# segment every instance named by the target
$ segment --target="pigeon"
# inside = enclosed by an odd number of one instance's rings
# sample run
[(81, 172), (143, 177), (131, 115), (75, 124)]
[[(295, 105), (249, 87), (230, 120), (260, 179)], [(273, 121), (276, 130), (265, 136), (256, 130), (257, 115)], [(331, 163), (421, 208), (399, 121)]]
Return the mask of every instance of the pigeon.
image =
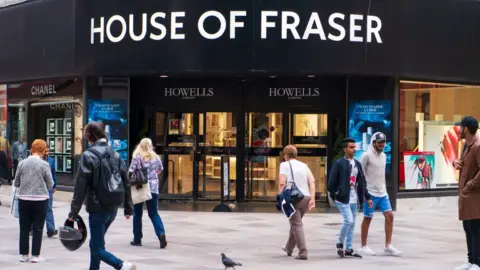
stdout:
[(222, 263), (224, 264), (225, 268), (225, 270), (228, 268), (233, 268), (235, 270), (235, 266), (242, 266), (242, 264), (240, 263), (235, 262), (231, 259), (227, 257), (224, 253), (221, 253), (222, 259)]

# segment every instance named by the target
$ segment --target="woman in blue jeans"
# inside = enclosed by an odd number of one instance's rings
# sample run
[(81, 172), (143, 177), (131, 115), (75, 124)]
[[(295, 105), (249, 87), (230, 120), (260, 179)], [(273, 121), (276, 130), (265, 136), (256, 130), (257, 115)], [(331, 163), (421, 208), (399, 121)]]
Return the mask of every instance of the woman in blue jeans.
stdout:
[[(132, 173), (142, 168), (147, 168), (149, 186), (152, 194), (152, 199), (145, 202), (147, 207), (149, 217), (151, 220), (155, 230), (155, 232), (160, 242), (160, 249), (166, 248), (167, 244), (163, 222), (158, 213), (159, 183), (158, 175), (163, 171), (163, 166), (161, 161), (157, 154), (154, 151), (152, 141), (148, 138), (144, 138), (136, 148), (133, 153), (132, 160), (129, 171)], [(142, 228), (143, 202), (135, 205), (134, 206), (133, 230), (134, 238), (130, 245), (137, 246), (141, 246), (142, 242), (141, 241), (143, 237)]]

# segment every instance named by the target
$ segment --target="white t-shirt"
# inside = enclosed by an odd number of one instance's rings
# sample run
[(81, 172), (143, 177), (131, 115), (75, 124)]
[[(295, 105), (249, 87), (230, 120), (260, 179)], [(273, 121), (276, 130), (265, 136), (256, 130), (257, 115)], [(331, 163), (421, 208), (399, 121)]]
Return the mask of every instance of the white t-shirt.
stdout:
[(350, 198), (349, 203), (352, 204), (356, 204), (358, 199), (358, 197), (356, 187), (357, 180), (358, 174), (358, 169), (354, 160), (352, 159), (353, 160), (349, 160), (350, 164), (351, 169), (352, 167), (350, 178)]
[(288, 162), (282, 162), (280, 165), (280, 174), (286, 175), (287, 181), (287, 188), (293, 180), (291, 176), (291, 171), (289, 163), (290, 162), (294, 174), (294, 178), (297, 188), (301, 191), (304, 196), (311, 196), (309, 189), (308, 180), (308, 176), (311, 172), (308, 166), (304, 163), (300, 161), (296, 160), (291, 160)]

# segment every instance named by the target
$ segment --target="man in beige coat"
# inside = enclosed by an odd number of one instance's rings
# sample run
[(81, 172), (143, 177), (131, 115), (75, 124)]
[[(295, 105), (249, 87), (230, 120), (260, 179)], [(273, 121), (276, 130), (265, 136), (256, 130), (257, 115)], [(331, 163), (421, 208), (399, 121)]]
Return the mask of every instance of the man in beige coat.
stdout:
[(459, 219), (463, 222), (463, 226), (466, 234), (468, 262), (454, 270), (480, 270), (480, 180), (480, 139), (477, 135), (479, 124), (477, 120), (470, 116), (463, 118), (459, 125), (461, 126), (460, 137), (465, 140), (464, 148), (459, 160), (455, 160), (453, 164), (455, 168), (460, 170), (459, 191)]

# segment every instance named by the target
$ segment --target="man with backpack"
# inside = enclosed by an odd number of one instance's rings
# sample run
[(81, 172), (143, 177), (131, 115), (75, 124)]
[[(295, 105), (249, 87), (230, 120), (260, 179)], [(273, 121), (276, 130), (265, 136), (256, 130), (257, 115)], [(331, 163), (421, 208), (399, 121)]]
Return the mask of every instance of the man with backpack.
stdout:
[(72, 221), (76, 218), (85, 199), (86, 210), (89, 214), (89, 224), (91, 237), (90, 244), (91, 257), (90, 260), (90, 270), (99, 270), (101, 260), (118, 270), (135, 270), (136, 266), (131, 263), (122, 261), (112, 254), (105, 250), (105, 235), (108, 229), (116, 217), (118, 208), (123, 204), (124, 208), (124, 214), (127, 220), (132, 216), (133, 210), (130, 186), (127, 176), (127, 170), (125, 162), (121, 159), (119, 154), (110, 147), (106, 138), (105, 128), (103, 124), (99, 122), (92, 122), (85, 127), (84, 136), (88, 141), (90, 148), (82, 154), (79, 164), (69, 218)]

